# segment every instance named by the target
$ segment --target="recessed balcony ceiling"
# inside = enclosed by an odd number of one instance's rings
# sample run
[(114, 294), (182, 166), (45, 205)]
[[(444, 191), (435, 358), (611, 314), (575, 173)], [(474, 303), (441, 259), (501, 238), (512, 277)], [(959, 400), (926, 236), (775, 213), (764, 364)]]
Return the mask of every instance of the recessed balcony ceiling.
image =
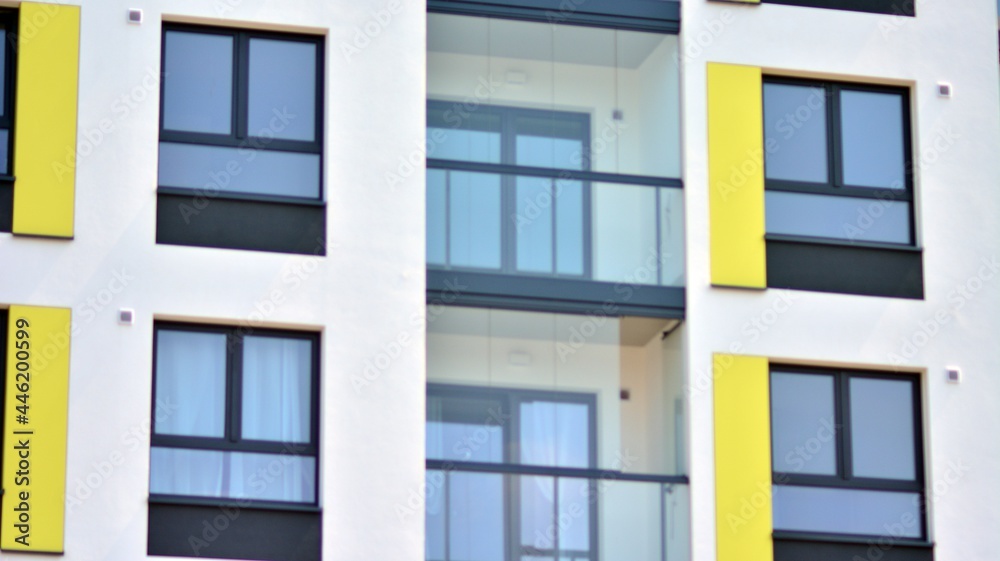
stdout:
[(512, 20), (479, 18), (431, 13), (428, 18), (428, 51), (433, 52), (545, 61), (576, 64), (637, 69), (664, 40), (677, 40), (672, 36), (639, 32), (564, 25), (553, 25)]

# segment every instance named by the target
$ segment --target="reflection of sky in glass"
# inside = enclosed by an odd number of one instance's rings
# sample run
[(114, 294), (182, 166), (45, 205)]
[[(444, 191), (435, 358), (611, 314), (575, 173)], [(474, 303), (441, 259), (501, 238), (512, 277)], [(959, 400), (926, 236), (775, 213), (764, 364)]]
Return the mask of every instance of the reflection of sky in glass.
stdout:
[(825, 90), (819, 87), (764, 83), (764, 122), (765, 144), (768, 150), (765, 166), (766, 177), (770, 179), (823, 183), (828, 181), (827, 156), (828, 158)]

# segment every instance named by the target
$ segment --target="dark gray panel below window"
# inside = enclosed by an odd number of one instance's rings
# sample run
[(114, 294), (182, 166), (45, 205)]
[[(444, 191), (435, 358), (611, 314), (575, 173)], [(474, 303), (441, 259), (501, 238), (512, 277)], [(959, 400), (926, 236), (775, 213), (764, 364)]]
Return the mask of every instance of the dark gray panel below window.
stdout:
[(906, 248), (872, 247), (785, 240), (775, 236), (768, 236), (766, 244), (768, 287), (850, 294), (917, 299), (924, 298), (922, 259), (922, 251)]
[(13, 188), (12, 184), (3, 181), (0, 185), (0, 232), (12, 232), (13, 207)]
[(841, 541), (825, 541), (818, 536), (813, 539), (788, 539), (775, 536), (774, 543), (774, 561), (851, 561), (857, 559), (867, 560), (876, 558), (880, 561), (933, 561), (934, 557), (933, 547), (928, 544), (913, 544), (891, 538), (876, 541), (869, 538), (855, 542)]
[(322, 515), (318, 512), (303, 512), (245, 508), (236, 503), (226, 506), (204, 506), (161, 504), (149, 504), (148, 555), (270, 561), (319, 561), (321, 557)]
[(762, 0), (763, 2), (769, 3), (820, 8), (824, 8), (882, 14), (890, 14), (904, 16), (915, 16), (915, 0)]
[(160, 244), (255, 250), (288, 253), (325, 255), (325, 206), (271, 201), (237, 200), (221, 198), (208, 198), (194, 194), (188, 195), (162, 193), (158, 193), (156, 242)]

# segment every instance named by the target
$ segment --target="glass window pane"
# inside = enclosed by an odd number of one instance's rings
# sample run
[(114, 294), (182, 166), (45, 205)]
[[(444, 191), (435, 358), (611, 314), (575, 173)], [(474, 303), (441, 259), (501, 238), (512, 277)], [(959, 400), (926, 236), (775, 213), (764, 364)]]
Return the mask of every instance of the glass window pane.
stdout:
[(765, 192), (767, 233), (817, 237), (853, 241), (910, 244), (910, 203), (889, 198), (876, 199), (808, 194), (769, 190)]
[(503, 427), (487, 424), (485, 418), (482, 424), (441, 422), (428, 420), (426, 424), (427, 437), (427, 457), (433, 459), (498, 463), (503, 461)]
[(0, 174), (10, 174), (10, 169), (8, 156), (9, 152), (9, 129), (0, 129)]
[(243, 342), (242, 417), (242, 438), (252, 440), (261, 440), (292, 443), (307, 443), (311, 441), (311, 409), (312, 359), (313, 343), (309, 340), (274, 337), (246, 336)]
[(773, 471), (779, 472), (836, 475), (836, 438), (834, 388), (834, 377), (829, 375), (801, 374), (775, 372), (771, 374), (772, 440)]
[(517, 118), (515, 126), (520, 133), (516, 138), (516, 151), (515, 164), (538, 167), (551, 167), (570, 170), (578, 170), (583, 169), (584, 158), (582, 137), (586, 134), (582, 121), (554, 118)]
[(573, 478), (558, 478), (560, 524), (559, 531), (559, 549), (564, 552), (569, 551), (576, 553), (569, 558), (579, 558), (590, 559), (590, 557), (577, 552), (588, 552), (591, 547), (591, 530), (590, 509), (591, 499), (597, 490), (589, 480)]
[(584, 190), (582, 182), (577, 181), (555, 180), (555, 199), (556, 257), (556, 272), (560, 274), (579, 275), (584, 274)]
[(889, 534), (887, 528), (892, 528), (892, 537), (918, 538), (922, 536), (922, 520), (920, 495), (915, 493), (775, 485), (773, 489), (773, 525), (776, 530), (849, 534), (881, 536)]
[(446, 264), (447, 208), (447, 172), (443, 170), (429, 169), (426, 175), (427, 191), (426, 196), (427, 214), (426, 218), (427, 254), (427, 260), (429, 264), (440, 265)]
[(594, 217), (593, 227), (593, 275), (595, 280), (641, 284), (658, 284), (657, 219), (656, 191), (655, 187), (599, 183), (593, 183), (592, 188), (593, 200), (592, 213)]
[(231, 134), (233, 87), (233, 36), (167, 31), (165, 40), (164, 71), (163, 127), (169, 130), (224, 134)]
[(428, 157), (464, 161), (471, 161), (487, 163), (500, 163), (500, 135), (496, 133), (472, 130), (432, 128), (428, 130), (428, 136), (432, 141), (436, 138), (440, 141), (433, 154), (428, 153)]
[(154, 419), (156, 434), (223, 438), (225, 434), (226, 386), (226, 352), (227, 338), (225, 334), (164, 330), (157, 330), (156, 371), (156, 392), (157, 406), (170, 411), (169, 415), (158, 416)]
[(826, 107), (826, 90), (821, 87), (764, 83), (764, 126), (766, 157), (765, 169), (767, 178), (774, 179), (820, 183), (825, 183), (829, 181), (828, 166)]
[(447, 479), (447, 472), (427, 470), (425, 476), (425, 482), (427, 491), (425, 499), (425, 560), (441, 560), (446, 558), (446, 548), (448, 516), (447, 507), (445, 503)]
[(501, 163), (501, 119), (499, 113), (488, 107), (481, 105), (471, 106), (460, 102), (428, 101), (427, 120), (427, 157), (431, 158), (490, 163)]
[(584, 479), (523, 476), (516, 479), (521, 489), (521, 545), (526, 551), (537, 550), (541, 552), (557, 550), (564, 554), (563, 559), (590, 559), (591, 535), (590, 504), (591, 490), (589, 481)]
[(7, 38), (6, 29), (0, 28), (0, 116), (3, 116), (4, 112), (6, 97), (5, 98), (6, 76), (6, 60)]
[(251, 136), (309, 141), (316, 140), (316, 57), (317, 45), (311, 42), (287, 41), (254, 38), (249, 41), (249, 68), (248, 131)]
[(499, 400), (472, 396), (463, 394), (445, 396), (431, 395), (427, 396), (426, 455), (430, 459), (499, 463), (504, 461), (504, 422), (508, 416)]
[(882, 188), (905, 189), (904, 111), (902, 95), (895, 94), (855, 91), (841, 91), (841, 115), (844, 183), (848, 185)]
[(499, 175), (461, 172), (449, 172), (450, 199), (449, 203), (450, 221), (450, 263), (454, 266), (497, 269), (501, 263), (500, 214), (501, 179)]
[[(679, 49), (678, 38), (674, 35), (492, 18), (477, 18), (445, 14), (429, 14), (427, 40), (427, 89), (432, 97), (461, 100), (472, 109), (486, 104), (532, 108), (532, 118), (547, 119), (541, 111), (568, 108), (591, 117), (591, 123), (585, 126), (593, 148), (593, 160), (585, 167), (604, 172), (673, 177), (680, 176), (680, 80), (677, 60)], [(546, 138), (572, 138), (548, 133), (526, 132), (515, 126), (516, 134)], [(563, 168), (565, 153), (540, 165)], [(523, 165), (536, 165), (518, 157)]]
[(912, 382), (865, 378), (851, 378), (849, 382), (850, 393), (851, 440), (853, 473), (854, 477), (866, 477), (911, 480), (916, 479), (916, 464)]
[(505, 505), (504, 480), (502, 475), (451, 472), (449, 476), (448, 503), (450, 525), (448, 530), (451, 559), (474, 561), (503, 561), (505, 549)]
[(316, 503), (316, 461), (314, 457), (289, 454), (267, 454), (153, 447), (151, 451), (150, 476), (150, 493), (170, 495), (307, 503)]
[(536, 465), (585, 468), (590, 466), (590, 437), (588, 408), (586, 404), (540, 401), (531, 401), (520, 404), (520, 432), (519, 443), (522, 463)]
[(159, 186), (198, 189), (210, 195), (219, 192), (270, 195), (316, 199), (320, 197), (320, 156), (316, 154), (251, 149), (161, 142), (159, 154)]
[(658, 188), (660, 204), (659, 217), (660, 244), (661, 249), (660, 260), (660, 266), (662, 270), (662, 284), (668, 286), (684, 286), (684, 199), (682, 190), (674, 188)]
[(520, 518), (521, 522), (520, 541), (521, 548), (533, 548), (543, 550), (551, 550), (555, 548), (555, 532), (557, 519), (555, 503), (555, 479), (551, 477), (522, 476), (517, 478), (520, 486)]
[(516, 230), (517, 246), (517, 269), (521, 271), (543, 273), (551, 273), (553, 269), (553, 201), (551, 188), (552, 180), (547, 178), (527, 177), (516, 177), (516, 206), (515, 215), (511, 221)]

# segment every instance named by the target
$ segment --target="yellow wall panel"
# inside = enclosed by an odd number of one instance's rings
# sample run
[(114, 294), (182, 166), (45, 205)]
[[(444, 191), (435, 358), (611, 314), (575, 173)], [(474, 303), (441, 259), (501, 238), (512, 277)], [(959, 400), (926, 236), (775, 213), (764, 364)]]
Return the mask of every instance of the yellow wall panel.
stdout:
[(74, 232), (75, 158), (77, 120), (80, 7), (26, 2), (20, 6), (17, 68), (13, 174), (16, 178), (14, 188), (13, 233), (18, 234), (71, 238)]
[(771, 484), (772, 478), (770, 440), (769, 367), (767, 358), (717, 354), (714, 358), (714, 416), (716, 487), (717, 561), (773, 561)]
[(766, 288), (766, 263), (765, 248), (763, 119), (761, 70), (755, 67), (710, 63), (707, 68), (708, 110), (708, 136), (711, 282), (715, 285), (754, 288)]
[(9, 314), (4, 414), (2, 482), (5, 491), (0, 504), (0, 548), (6, 551), (63, 553), (69, 365), (71, 309), (19, 306), (10, 306)]

